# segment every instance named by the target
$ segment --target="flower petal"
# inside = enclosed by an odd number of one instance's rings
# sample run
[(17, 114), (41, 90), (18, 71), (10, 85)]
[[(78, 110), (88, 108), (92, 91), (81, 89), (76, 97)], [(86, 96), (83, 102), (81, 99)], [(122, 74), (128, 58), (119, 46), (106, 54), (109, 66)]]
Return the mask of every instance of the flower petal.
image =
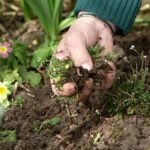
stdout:
[(9, 47), (7, 50), (8, 53), (11, 53), (12, 52), (12, 48)]
[(2, 58), (6, 59), (8, 57), (8, 53), (1, 53)]
[(12, 45), (8, 42), (4, 42), (3, 45), (9, 47)]

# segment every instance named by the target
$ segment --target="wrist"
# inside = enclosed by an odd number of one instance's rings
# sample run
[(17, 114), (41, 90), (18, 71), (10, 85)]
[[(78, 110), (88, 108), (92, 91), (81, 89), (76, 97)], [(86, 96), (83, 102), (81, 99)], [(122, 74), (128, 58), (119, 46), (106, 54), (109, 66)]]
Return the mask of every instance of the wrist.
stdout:
[(101, 21), (107, 25), (110, 29), (112, 33), (113, 36), (116, 32), (117, 30), (117, 29), (116, 25), (109, 21), (106, 21), (101, 18), (100, 18), (93, 14), (89, 12), (82, 11), (80, 12), (79, 13), (77, 17), (79, 18), (82, 17), (93, 17)]

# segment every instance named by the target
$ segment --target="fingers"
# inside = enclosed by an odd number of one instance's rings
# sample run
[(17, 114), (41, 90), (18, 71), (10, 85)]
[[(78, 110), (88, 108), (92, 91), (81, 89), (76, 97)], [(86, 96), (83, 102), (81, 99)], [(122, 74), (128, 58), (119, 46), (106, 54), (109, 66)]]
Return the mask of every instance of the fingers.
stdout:
[[(100, 47), (104, 47), (104, 51), (102, 51), (101, 56), (103, 56), (103, 57), (107, 55), (108, 54), (113, 51), (113, 37), (112, 32), (108, 26), (108, 25), (105, 24), (103, 28), (101, 29), (99, 37), (98, 45), (100, 45)], [(109, 62), (107, 62), (111, 69), (112, 70), (108, 71), (105, 75), (105, 78), (103, 82), (102, 83), (102, 89), (107, 89), (111, 88), (112, 85), (115, 79), (116, 74), (116, 70), (115, 65), (111, 62), (107, 61)]]
[[(71, 28), (63, 38), (59, 44), (56, 52), (53, 57), (56, 57), (58, 60), (63, 61), (70, 59), (71, 59), (76, 67), (80, 67), (81, 66), (85, 69), (89, 70), (89, 71), (93, 68), (93, 64), (92, 59), (87, 50), (87, 47), (93, 46), (97, 41), (100, 46), (104, 47), (105, 50), (102, 53), (103, 57), (113, 50), (113, 37), (111, 31), (107, 25), (101, 24), (100, 32), (96, 33), (97, 29), (96, 27), (96, 31), (93, 25), (93, 19), (91, 24), (91, 21), (89, 26), (88, 24), (89, 20), (88, 20), (87, 24), (85, 19), (84, 22), (78, 22), (74, 25)], [(74, 94), (77, 92), (75, 83), (70, 81), (64, 84), (63, 84), (61, 88), (56, 87), (53, 77), (51, 80), (52, 85), (52, 89), (55, 95), (69, 96)], [(112, 68), (111, 71), (107, 72), (105, 76), (105, 80), (103, 82), (102, 86), (105, 90), (111, 87), (115, 78), (115, 74), (116, 72), (114, 64), (109, 62), (110, 67)], [(87, 81), (81, 92), (82, 93), (86, 93), (81, 95), (81, 97), (85, 97), (84, 96), (88, 97), (91, 92), (93, 87), (93, 81)], [(88, 86), (90, 85), (89, 82), (92, 86)], [(99, 36), (97, 35), (100, 34)]]
[(89, 97), (92, 92), (94, 85), (94, 80), (92, 78), (88, 78), (90, 79), (86, 80), (83, 88), (78, 95), (77, 99), (78, 101), (82, 101), (82, 102), (86, 101), (88, 97)]
[(106, 25), (104, 25), (104, 27), (100, 32), (99, 38), (98, 45), (100, 45), (100, 47), (104, 47), (104, 50), (101, 54), (102, 56), (106, 56), (109, 52), (112, 52), (113, 48), (113, 37), (112, 32), (108, 26)]
[(107, 89), (111, 88), (116, 76), (116, 68), (114, 64), (114, 63), (108, 61), (107, 64), (109, 65), (110, 69), (106, 72), (104, 76), (105, 76), (104, 80), (102, 82), (102, 89)]
[[(53, 57), (56, 57), (58, 60), (63, 61), (70, 59), (74, 62), (74, 65), (78, 67), (81, 66), (85, 69), (90, 70), (93, 68), (93, 63), (91, 58), (86, 48), (86, 46), (84, 38), (80, 32), (76, 32), (76, 31), (71, 34), (71, 32), (67, 38), (67, 36), (62, 39), (58, 46), (58, 50), (56, 52)], [(71, 82), (68, 82), (64, 84), (61, 88), (57, 88), (53, 80), (54, 79), (51, 79), (52, 87), (52, 89), (55, 95), (69, 96), (75, 94), (76, 92), (76, 87), (75, 83)]]
[(51, 79), (51, 83), (52, 90), (55, 95), (60, 96), (60, 95), (63, 96), (70, 96), (76, 93), (76, 87), (75, 83), (71, 82), (65, 83), (62, 87), (61, 89), (57, 88), (55, 84), (52, 84), (53, 83), (53, 79)]
[(93, 67), (93, 63), (91, 57), (88, 52), (86, 47), (86, 43), (85, 38), (82, 34), (81, 32), (76, 31), (74, 32), (69, 34), (68, 38), (66, 38), (65, 43), (67, 49), (70, 53), (71, 58), (73, 61), (76, 67), (82, 66), (84, 69), (91, 70)]

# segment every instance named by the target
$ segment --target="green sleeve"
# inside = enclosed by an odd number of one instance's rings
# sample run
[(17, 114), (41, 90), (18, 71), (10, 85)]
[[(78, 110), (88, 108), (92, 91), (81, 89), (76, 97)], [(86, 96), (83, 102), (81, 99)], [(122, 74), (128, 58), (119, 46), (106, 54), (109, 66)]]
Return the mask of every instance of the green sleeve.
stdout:
[(74, 11), (75, 15), (76, 15), (81, 11), (86, 11), (91, 13), (101, 19), (107, 21), (109, 21), (116, 25), (118, 29), (116, 33), (117, 34), (121, 35), (125, 35), (129, 32), (132, 27), (136, 16), (138, 12), (141, 5), (141, 0), (78, 0)]

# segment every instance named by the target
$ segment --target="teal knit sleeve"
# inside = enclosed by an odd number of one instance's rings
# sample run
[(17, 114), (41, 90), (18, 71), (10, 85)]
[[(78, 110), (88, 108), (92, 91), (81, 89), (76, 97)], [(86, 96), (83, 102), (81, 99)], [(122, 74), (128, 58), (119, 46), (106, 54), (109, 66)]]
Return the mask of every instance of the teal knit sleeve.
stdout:
[(93, 14), (99, 18), (106, 21), (109, 21), (116, 25), (118, 29), (116, 33), (117, 34), (121, 35), (125, 35), (129, 32), (132, 27), (136, 16), (138, 12), (141, 5), (141, 0), (78, 0), (74, 11), (75, 15), (77, 15), (80, 11), (84, 11), (89, 12)]

